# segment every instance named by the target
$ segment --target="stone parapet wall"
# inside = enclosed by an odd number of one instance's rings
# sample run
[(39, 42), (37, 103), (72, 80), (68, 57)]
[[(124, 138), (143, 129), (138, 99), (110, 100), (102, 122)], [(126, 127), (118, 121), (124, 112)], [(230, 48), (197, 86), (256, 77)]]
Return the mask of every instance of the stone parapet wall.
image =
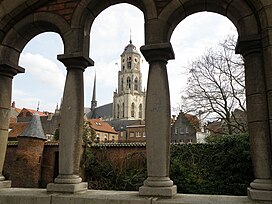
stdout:
[(101, 191), (89, 190), (85, 192), (76, 194), (48, 194), (46, 190), (38, 189), (20, 189), (13, 188), (9, 189), (4, 189), (0, 190), (0, 204), (16, 204), (20, 203), (29, 204), (84, 204), (88, 203), (99, 204), (161, 204), (203, 204), (207, 203), (212, 204), (255, 204), (259, 203), (268, 204), (268, 202), (255, 202), (250, 200), (244, 196), (229, 196), (207, 195), (194, 195), (180, 194), (176, 195), (173, 199), (165, 198), (152, 197), (140, 196), (138, 192), (117, 191)]

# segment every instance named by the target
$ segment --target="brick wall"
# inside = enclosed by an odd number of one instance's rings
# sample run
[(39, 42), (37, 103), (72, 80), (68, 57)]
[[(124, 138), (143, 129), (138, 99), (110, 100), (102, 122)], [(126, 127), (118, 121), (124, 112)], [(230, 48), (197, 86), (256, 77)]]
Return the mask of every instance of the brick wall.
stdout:
[(62, 16), (69, 22), (71, 21), (73, 13), (74, 13), (75, 9), (79, 3), (81, 1), (77, 0), (54, 0), (40, 8), (35, 11), (40, 12), (45, 11), (57, 14)]
[[(6, 171), (9, 175), (9, 177), (12, 181), (12, 187), (39, 187), (41, 170), (42, 157), (44, 146), (44, 142), (43, 140), (25, 137), (18, 137), (18, 143), (17, 150), (14, 152), (7, 151), (10, 155), (7, 154), (7, 160), (8, 160), (10, 166), (5, 168)], [(12, 157), (12, 159), (8, 158), (8, 157)], [(12, 163), (9, 162), (12, 161)]]
[(54, 143), (50, 142), (52, 143), (47, 143), (45, 146), (43, 154), (43, 160), (41, 170), (41, 178), (40, 187), (45, 189), (48, 183), (52, 183), (54, 182), (54, 178), (56, 178), (58, 174), (58, 160), (59, 148), (58, 143)]
[[(59, 148), (58, 143), (54, 142), (48, 142), (44, 144), (43, 140), (36, 139), (23, 137), (18, 137), (18, 144), (14, 141), (9, 143), (7, 150), (5, 162), (4, 167), (4, 176), (5, 176), (12, 181), (12, 187), (37, 187), (46, 188), (47, 184), (53, 182), (55, 177), (58, 175), (58, 156)], [(141, 153), (145, 154), (145, 144), (137, 144), (130, 143), (126, 144), (114, 144), (96, 145), (90, 148), (92, 152), (97, 158), (102, 160), (106, 158), (114, 164), (119, 166), (126, 165), (124, 162), (126, 158), (130, 158), (130, 156), (136, 153), (140, 153), (132, 157), (132, 159), (137, 160), (137, 155), (139, 156)], [(81, 176), (84, 181), (84, 169), (81, 168)]]
[(106, 159), (112, 162), (113, 165), (120, 166), (125, 165), (124, 160), (130, 156), (131, 155), (137, 153), (141, 153), (145, 154), (146, 152), (146, 148), (144, 144), (136, 144), (129, 143), (125, 144), (107, 145), (108, 144), (96, 146), (91, 147), (91, 151), (98, 159), (102, 160)]

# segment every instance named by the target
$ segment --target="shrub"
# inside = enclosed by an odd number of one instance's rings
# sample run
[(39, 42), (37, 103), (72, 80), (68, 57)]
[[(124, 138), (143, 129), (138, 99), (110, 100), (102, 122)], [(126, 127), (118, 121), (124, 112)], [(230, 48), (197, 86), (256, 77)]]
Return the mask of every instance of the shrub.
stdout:
[(173, 146), (171, 152), (171, 164), (170, 177), (178, 187), (178, 192), (187, 193), (212, 194), (246, 195), (246, 189), (251, 181), (254, 179), (249, 149), (248, 135), (244, 134), (242, 135), (234, 135), (222, 136), (209, 139), (207, 144), (198, 144)]
[[(209, 138), (207, 144), (195, 144), (171, 145), (170, 172), (170, 177), (178, 187), (178, 193), (206, 194), (237, 195), (246, 195), (246, 190), (250, 182), (254, 179), (249, 149), (248, 135), (238, 135), (222, 136), (214, 138)], [(104, 190), (137, 190), (142, 184), (147, 175), (146, 170), (145, 154), (136, 152), (127, 155), (121, 165), (117, 165), (108, 159), (107, 154), (107, 148), (102, 149), (93, 151), (90, 149), (87, 150), (85, 163), (89, 184), (89, 188)], [(102, 151), (102, 156), (98, 157), (93, 153), (96, 151)]]

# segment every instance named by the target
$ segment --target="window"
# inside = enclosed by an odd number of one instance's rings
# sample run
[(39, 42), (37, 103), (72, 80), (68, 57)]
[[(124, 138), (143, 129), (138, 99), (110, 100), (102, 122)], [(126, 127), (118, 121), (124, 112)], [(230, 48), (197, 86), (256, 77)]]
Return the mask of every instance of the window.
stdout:
[(183, 128), (180, 128), (180, 134), (184, 134)]
[(139, 118), (142, 118), (142, 104), (140, 104), (139, 107)]
[(99, 134), (98, 133), (96, 136), (96, 140), (99, 144), (100, 138)]
[(136, 137), (141, 137), (141, 133), (140, 132), (136, 132)]
[(146, 137), (145, 130), (143, 133), (143, 137)]
[(175, 134), (178, 134), (178, 128), (175, 128)]
[(134, 81), (134, 90), (138, 91), (138, 81), (137, 76)]
[(120, 116), (120, 107), (118, 103), (117, 105), (117, 118), (121, 117)]
[(136, 104), (132, 103), (131, 108), (131, 117), (136, 117), (134, 115), (135, 111), (134, 108), (135, 110), (135, 105)]
[(121, 91), (123, 91), (124, 85), (124, 81), (122, 77), (121, 79)]
[(188, 128), (187, 126), (185, 129), (186, 134), (187, 133), (189, 133)]
[(134, 132), (130, 132), (130, 137), (134, 137)]
[(131, 57), (129, 57), (127, 63), (128, 70), (129, 69), (131, 69)]
[(125, 107), (123, 102), (122, 107), (122, 113), (123, 119), (125, 116), (124, 115), (125, 111)]
[(129, 76), (127, 79), (127, 88), (130, 89), (131, 87), (131, 80)]

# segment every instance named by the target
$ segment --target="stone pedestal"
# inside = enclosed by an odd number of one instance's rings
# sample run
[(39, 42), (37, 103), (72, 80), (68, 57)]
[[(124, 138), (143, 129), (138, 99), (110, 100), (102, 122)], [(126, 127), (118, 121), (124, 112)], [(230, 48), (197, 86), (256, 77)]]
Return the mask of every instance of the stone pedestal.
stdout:
[(168, 60), (174, 57), (173, 51), (171, 45), (167, 43), (145, 46), (140, 49), (150, 65), (149, 70), (146, 103), (146, 134), (147, 168), (148, 177), (144, 182), (144, 186), (140, 187), (139, 191), (139, 195), (150, 196), (173, 197), (177, 192), (177, 188), (173, 184), (169, 177), (170, 153), (170, 104), (169, 89), (166, 65)]
[(94, 64), (91, 60), (82, 56), (68, 55), (59, 55), (58, 58), (67, 68), (67, 73), (61, 109), (60, 135), (59, 142), (59, 174), (53, 183), (47, 185), (47, 192), (56, 192), (73, 193), (81, 191), (87, 190), (87, 183), (82, 183), (82, 180), (79, 175), (79, 171), (80, 159), (82, 152), (82, 143), (83, 121), (84, 98), (83, 73), (86, 67)]
[(10, 188), (11, 186), (11, 181), (7, 180), (3, 180), (6, 178), (2, 177), (3, 179), (2, 181), (0, 178), (0, 189), (5, 188)]
[(80, 182), (82, 183), (72, 184), (65, 184), (51, 183), (47, 185), (47, 192), (52, 192), (69, 193), (73, 193), (85, 191), (88, 189), (88, 185), (87, 182)]
[(250, 186), (247, 190), (249, 198), (253, 200), (259, 200), (268, 201), (272, 201), (272, 180), (270, 179), (255, 179), (250, 185)]

